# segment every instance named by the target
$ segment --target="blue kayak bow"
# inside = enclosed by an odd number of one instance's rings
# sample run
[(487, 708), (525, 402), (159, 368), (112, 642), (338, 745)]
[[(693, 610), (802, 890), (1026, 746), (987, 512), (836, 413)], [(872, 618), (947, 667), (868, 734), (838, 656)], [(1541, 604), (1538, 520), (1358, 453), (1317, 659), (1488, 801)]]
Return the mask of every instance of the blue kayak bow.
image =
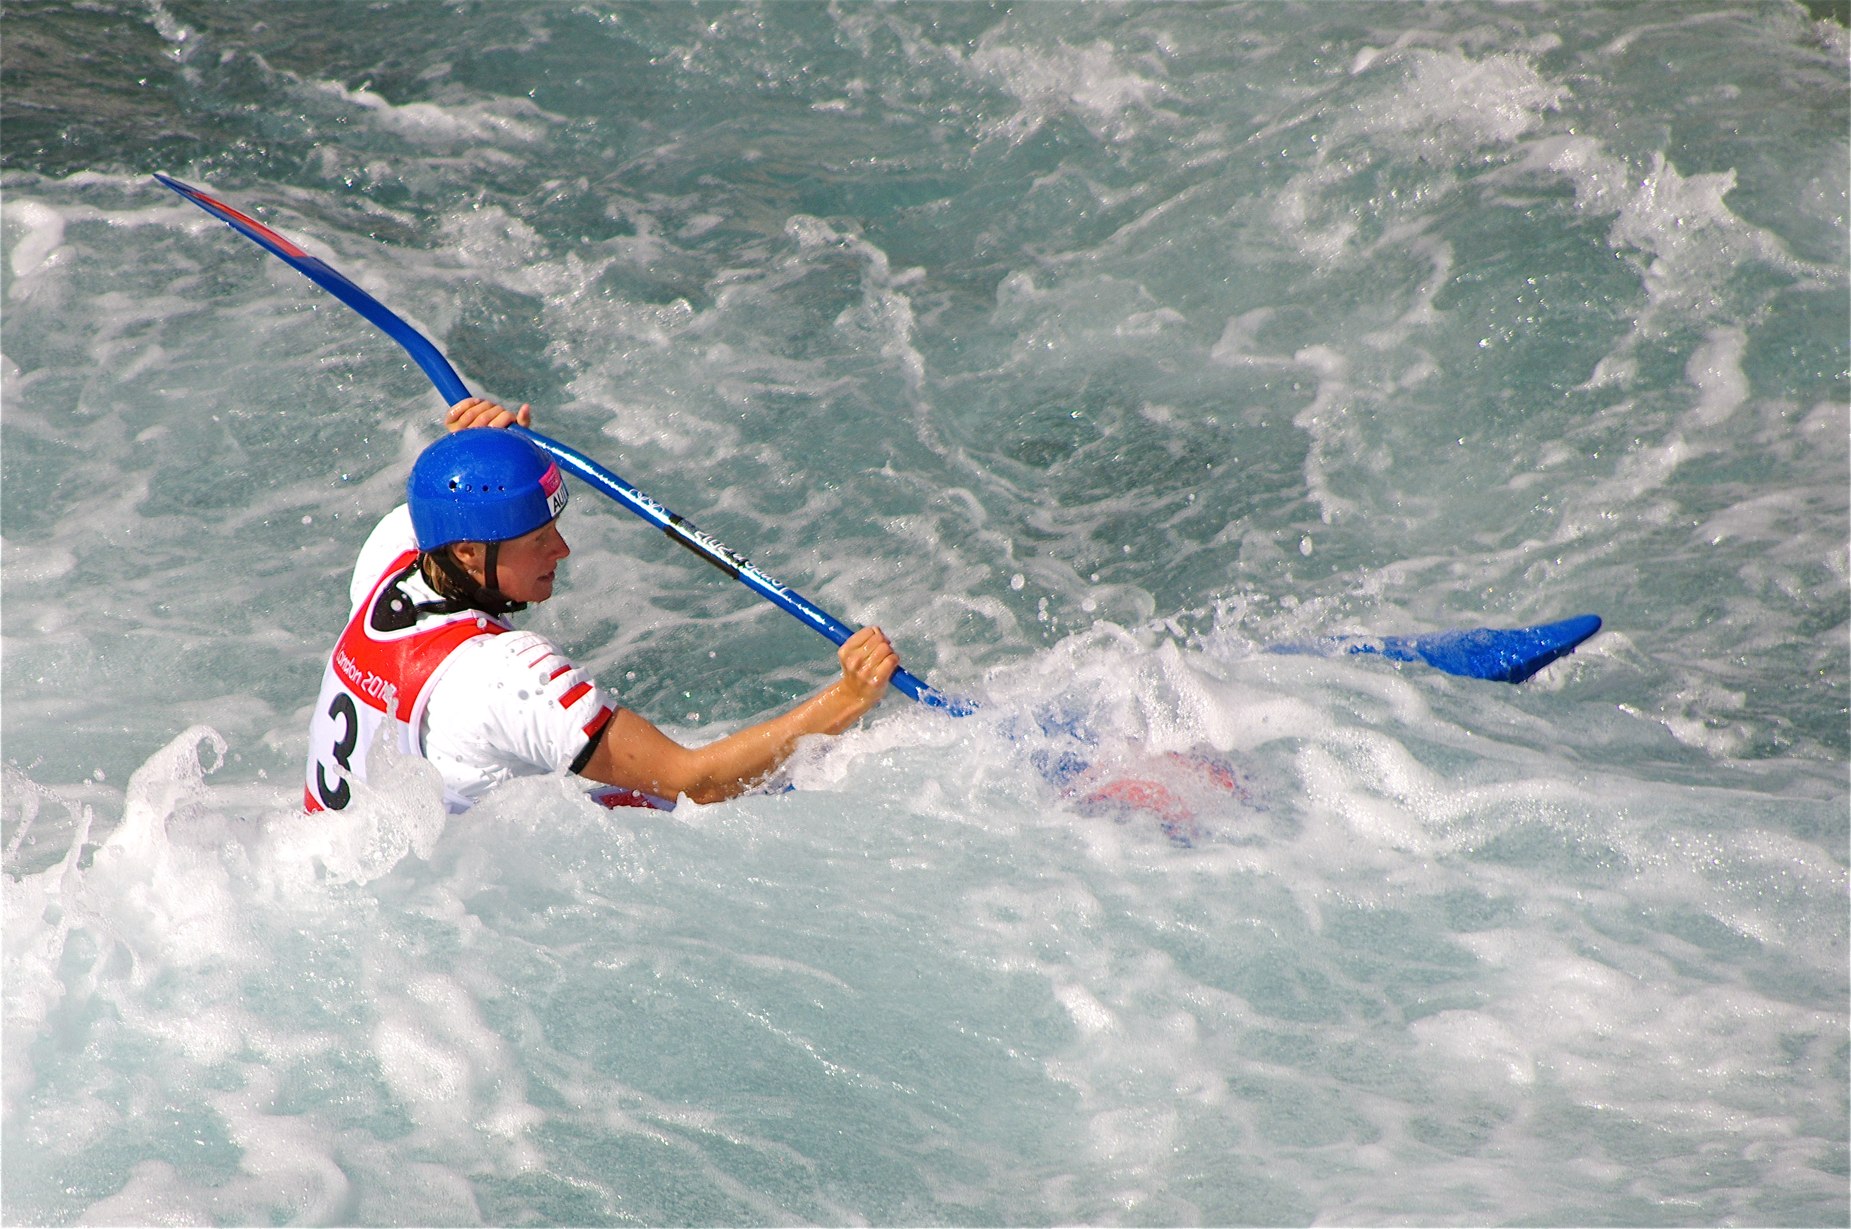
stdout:
[(1573, 650), (1599, 630), (1603, 621), (1596, 615), (1586, 614), (1553, 623), (1523, 628), (1452, 630), (1413, 636), (1331, 638), (1307, 644), (1274, 646), (1273, 653), (1327, 656), (1373, 654), (1398, 662), (1419, 662), (1452, 675), (1519, 684)]
[[(1310, 644), (1275, 647), (1274, 652), (1318, 654), (1376, 654), (1395, 661), (1420, 661), (1447, 674), (1518, 683), (1571, 651), (1601, 627), (1598, 616), (1584, 615), (1557, 623), (1526, 628), (1457, 630), (1403, 637), (1329, 639)], [(565, 445), (524, 427), (511, 427), (553, 456), (567, 470), (681, 545), (840, 646), (853, 632), (849, 627), (607, 469)], [(417, 330), (338, 271), (266, 225), (180, 181), (156, 171), (155, 179), (292, 266), (397, 341), (428, 376), (448, 406), (471, 394), (441, 352)], [(973, 701), (949, 697), (902, 669), (891, 680), (897, 689), (917, 701), (961, 716), (976, 711)]]

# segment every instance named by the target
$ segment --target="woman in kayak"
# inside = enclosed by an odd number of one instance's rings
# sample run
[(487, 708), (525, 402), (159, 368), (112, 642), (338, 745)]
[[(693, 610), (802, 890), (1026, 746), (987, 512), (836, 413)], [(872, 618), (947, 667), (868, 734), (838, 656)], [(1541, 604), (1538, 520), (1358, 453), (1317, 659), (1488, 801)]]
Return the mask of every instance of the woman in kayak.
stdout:
[(532, 422), (529, 406), (513, 412), (491, 401), (468, 397), (446, 415), (448, 434), (421, 453), (407, 482), (408, 502), (384, 517), (362, 548), (351, 580), (351, 616), (329, 660), (311, 724), (305, 803), (310, 812), (349, 806), (376, 738), (385, 737), (400, 753), (423, 757), (439, 769), (449, 810), (464, 811), (493, 786), (515, 776), (570, 771), (605, 786), (600, 799), (615, 806), (686, 797), (708, 803), (743, 793), (784, 763), (805, 735), (842, 733), (880, 702), (899, 660), (879, 628), (862, 628), (839, 648), (842, 678), (780, 715), (699, 747), (685, 747), (617, 702), (545, 637), (511, 628), (507, 615), (553, 596), (558, 564), (570, 553), (556, 523), (568, 496), (556, 463), (519, 434), (495, 429)]

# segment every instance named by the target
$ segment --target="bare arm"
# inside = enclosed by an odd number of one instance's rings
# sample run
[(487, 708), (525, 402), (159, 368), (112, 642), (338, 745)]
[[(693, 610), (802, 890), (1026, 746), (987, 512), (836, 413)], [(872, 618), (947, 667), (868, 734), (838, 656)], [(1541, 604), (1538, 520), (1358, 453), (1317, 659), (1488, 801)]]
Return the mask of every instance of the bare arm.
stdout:
[(600, 782), (672, 799), (684, 795), (704, 804), (738, 796), (778, 767), (793, 753), (800, 739), (811, 734), (837, 734), (847, 729), (879, 703), (898, 664), (897, 654), (877, 627), (858, 630), (838, 651), (844, 677), (781, 715), (696, 748), (683, 747), (637, 714), (621, 709), (606, 726), (581, 775)]

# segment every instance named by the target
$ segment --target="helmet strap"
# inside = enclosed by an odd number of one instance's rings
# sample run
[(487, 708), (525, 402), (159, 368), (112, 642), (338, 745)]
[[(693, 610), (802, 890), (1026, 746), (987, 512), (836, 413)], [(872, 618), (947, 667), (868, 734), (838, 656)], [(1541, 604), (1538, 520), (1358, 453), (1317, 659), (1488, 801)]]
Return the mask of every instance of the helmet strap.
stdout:
[(441, 587), (445, 599), (440, 602), (420, 604), (417, 608), (428, 613), (449, 614), (472, 608), (493, 615), (502, 615), (526, 609), (527, 603), (515, 601), (498, 590), (496, 567), (499, 543), (489, 541), (486, 545), (484, 575), (487, 584), (478, 581), (461, 566), (448, 546), (422, 552), (421, 559), (430, 562), (448, 583)]
[(500, 541), (490, 541), (485, 544), (484, 571), (484, 587), (489, 593), (499, 593), (497, 565)]

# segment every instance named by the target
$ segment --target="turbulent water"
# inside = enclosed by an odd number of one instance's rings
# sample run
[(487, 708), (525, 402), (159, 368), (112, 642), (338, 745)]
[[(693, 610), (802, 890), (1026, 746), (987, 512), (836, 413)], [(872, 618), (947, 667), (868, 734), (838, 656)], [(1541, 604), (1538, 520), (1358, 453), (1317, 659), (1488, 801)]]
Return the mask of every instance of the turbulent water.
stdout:
[[(1848, 1165), (1848, 522), (1847, 32), (1831, 12), (1786, 4), (238, 4), (102, 1), (6, 5), (4, 45), (4, 1218), (10, 1223), (1205, 1223), (1846, 1224)], [(449, 820), (424, 764), (396, 762), (341, 816), (297, 814), (306, 723), (357, 547), (439, 425), (432, 386), (392, 341), (275, 259), (152, 182), (157, 169), (207, 188), (319, 254), (428, 332), (462, 372), (849, 622), (880, 622), (917, 673), (984, 706), (961, 720), (894, 698), (858, 729), (799, 757), (793, 791), (661, 814), (600, 811), (563, 778), (525, 780)], [(645, 715), (692, 739), (766, 715), (829, 678), (830, 646), (581, 486), (560, 597), (527, 616)], [(1607, 620), (1596, 640), (1517, 688), (1380, 660), (1267, 653), (1317, 637), (1537, 623), (1588, 611)], [(1081, 804), (1040, 771), (1076, 756), (1153, 777), (1192, 804), (1185, 826)], [(1210, 754), (1239, 774), (1232, 793), (1197, 782), (1165, 753)]]

